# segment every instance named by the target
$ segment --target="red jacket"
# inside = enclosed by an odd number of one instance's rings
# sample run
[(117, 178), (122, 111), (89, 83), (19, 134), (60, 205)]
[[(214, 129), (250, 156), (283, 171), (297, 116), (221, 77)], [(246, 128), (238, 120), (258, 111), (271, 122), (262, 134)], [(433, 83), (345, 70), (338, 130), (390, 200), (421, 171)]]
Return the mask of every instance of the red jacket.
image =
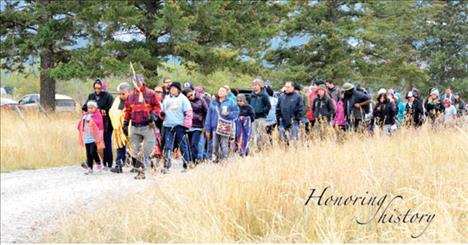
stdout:
[(124, 120), (127, 121), (132, 121), (132, 125), (140, 124), (148, 124), (151, 119), (151, 112), (154, 112), (156, 116), (160, 117), (161, 107), (160, 103), (156, 97), (156, 93), (152, 90), (143, 85), (140, 90), (143, 94), (144, 102), (142, 103), (138, 102), (139, 98), (140, 92), (136, 89), (130, 94), (128, 98), (125, 102), (125, 107), (124, 111), (125, 115)]

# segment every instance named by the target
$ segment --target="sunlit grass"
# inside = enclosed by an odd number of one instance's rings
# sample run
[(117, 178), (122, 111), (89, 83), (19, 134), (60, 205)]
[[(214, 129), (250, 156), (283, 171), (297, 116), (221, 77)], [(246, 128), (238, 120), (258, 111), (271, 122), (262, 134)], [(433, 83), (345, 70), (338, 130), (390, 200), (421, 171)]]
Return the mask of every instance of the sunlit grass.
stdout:
[[(145, 242), (419, 242), (463, 242), (467, 241), (468, 156), (467, 148), (468, 138), (466, 129), (446, 129), (435, 131), (426, 128), (419, 130), (402, 130), (390, 137), (378, 134), (372, 136), (350, 135), (340, 144), (333, 137), (310, 141), (308, 147), (303, 145), (286, 149), (276, 146), (246, 159), (235, 158), (223, 166), (209, 164), (201, 166), (186, 174), (175, 174), (156, 177), (157, 181), (143, 193), (135, 194), (129, 193), (125, 199), (105, 201), (112, 204), (95, 210), (91, 213), (80, 213), (63, 220), (59, 230), (46, 236), (45, 242), (122, 242), (126, 243)], [(403, 210), (410, 208), (415, 212), (436, 214), (435, 219), (422, 236), (416, 239), (410, 237), (424, 228), (427, 224), (380, 224), (358, 225), (355, 221), (355, 216), (366, 217), (376, 209), (365, 206), (325, 207), (315, 204), (303, 205), (312, 188), (322, 189), (330, 185), (330, 195), (365, 195), (366, 191), (375, 195), (401, 195), (405, 198), (397, 205)]]
[(76, 128), (80, 115), (64, 113), (51, 114), (47, 117), (43, 114), (34, 112), (24, 113), (24, 121), (19, 115), (14, 112), (9, 112), (1, 110), (1, 129), (1, 171), (4, 172), (26, 169), (33, 169), (77, 164), (83, 161), (85, 157), (84, 148), (80, 147), (78, 141), (78, 132)]

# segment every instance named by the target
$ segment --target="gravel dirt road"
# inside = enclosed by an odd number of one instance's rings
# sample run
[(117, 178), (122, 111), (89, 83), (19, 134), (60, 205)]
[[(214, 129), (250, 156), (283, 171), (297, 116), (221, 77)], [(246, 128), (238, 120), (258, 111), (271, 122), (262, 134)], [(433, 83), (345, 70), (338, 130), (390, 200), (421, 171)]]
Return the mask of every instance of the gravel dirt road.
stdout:
[[(137, 181), (133, 179), (136, 174), (126, 172), (122, 174), (117, 174), (106, 171), (88, 176), (83, 174), (84, 170), (78, 166), (65, 167), (35, 170), (18, 171), (11, 173), (1, 173), (1, 243), (29, 243), (40, 242), (44, 233), (57, 227), (59, 218), (75, 212), (94, 208), (98, 205), (112, 205), (108, 200), (114, 197), (140, 191), (149, 186), (157, 184), (159, 178), (148, 173), (146, 179)], [(180, 166), (174, 166), (179, 173)]]

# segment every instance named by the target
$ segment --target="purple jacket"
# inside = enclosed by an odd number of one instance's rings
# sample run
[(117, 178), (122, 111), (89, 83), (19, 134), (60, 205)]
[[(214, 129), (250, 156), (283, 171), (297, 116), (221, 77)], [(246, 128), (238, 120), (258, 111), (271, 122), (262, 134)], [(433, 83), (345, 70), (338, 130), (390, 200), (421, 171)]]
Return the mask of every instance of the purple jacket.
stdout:
[(199, 94), (195, 92), (195, 100), (190, 100), (193, 112), (192, 124), (192, 128), (203, 128), (204, 126), (205, 120), (207, 113), (208, 109), (208, 105), (203, 98), (201, 98)]

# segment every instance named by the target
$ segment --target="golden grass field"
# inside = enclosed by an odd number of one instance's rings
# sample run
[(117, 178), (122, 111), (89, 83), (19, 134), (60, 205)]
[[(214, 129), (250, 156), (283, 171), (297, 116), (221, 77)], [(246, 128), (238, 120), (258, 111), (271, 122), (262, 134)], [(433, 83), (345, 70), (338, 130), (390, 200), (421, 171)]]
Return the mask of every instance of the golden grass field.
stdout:
[[(186, 174), (174, 173), (158, 178), (153, 187), (140, 194), (129, 193), (127, 197), (117, 200), (107, 200), (105, 205), (90, 212), (85, 212), (70, 216), (61, 221), (60, 229), (46, 235), (45, 242), (73, 243), (78, 242), (122, 242), (126, 243), (145, 242), (155, 243), (160, 242), (271, 242), (275, 243), (292, 242), (328, 242), (377, 242), (414, 242), (418, 243), (435, 242), (468, 242), (468, 130), (458, 128), (433, 130), (426, 127), (420, 130), (402, 130), (390, 137), (383, 135), (368, 136), (356, 135), (349, 136), (342, 144), (334, 140), (310, 141), (309, 147), (300, 146), (286, 150), (276, 146), (245, 160), (236, 158), (223, 166), (207, 164), (200, 166)], [(434, 220), (419, 238), (413, 239), (411, 235), (422, 231), (427, 224), (377, 224), (375, 220), (367, 225), (360, 225), (355, 222), (355, 217), (369, 217), (377, 208), (366, 206), (318, 206), (315, 202), (305, 206), (305, 202), (312, 188), (322, 189), (330, 185), (329, 195), (363, 195), (367, 192), (373, 195), (402, 195), (404, 199), (395, 203), (395, 207), (402, 211), (411, 208), (412, 212), (436, 214)]]
[(34, 169), (48, 167), (54, 167), (67, 165), (78, 164), (85, 159), (85, 155), (84, 148), (80, 147), (78, 141), (78, 132), (76, 128), (81, 114), (75, 114), (63, 113), (57, 114), (51, 113), (48, 118), (43, 114), (35, 112), (24, 113), (24, 122), (15, 112), (5, 111), (1, 110), (1, 129), (1, 171), (6, 172), (25, 169)]

